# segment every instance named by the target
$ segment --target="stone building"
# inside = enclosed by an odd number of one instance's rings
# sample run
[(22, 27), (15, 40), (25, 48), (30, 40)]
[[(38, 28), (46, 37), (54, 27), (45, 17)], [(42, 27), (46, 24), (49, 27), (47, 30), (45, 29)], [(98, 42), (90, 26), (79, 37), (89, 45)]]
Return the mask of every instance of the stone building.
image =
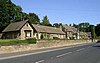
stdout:
[(31, 23), (30, 23), (27, 21), (19, 21), (21, 22), (17, 22), (9, 24), (2, 32), (3, 32), (3, 34), (2, 38), (5, 39), (20, 39), (33, 38), (33, 32), (34, 34), (33, 29)]
[(66, 38), (69, 39), (79, 39), (79, 30), (77, 28), (70, 26), (63, 25), (62, 28), (62, 29), (66, 34)]
[(91, 39), (91, 32), (80, 32), (79, 35), (80, 35), (80, 39)]
[(66, 38), (65, 35), (65, 34), (60, 28), (56, 28), (47, 26), (38, 25), (32, 24), (28, 21), (22, 21), (18, 22), (15, 22), (8, 25), (2, 32), (3, 34), (2, 38), (5, 39), (23, 39), (21, 40), (29, 38), (43, 39), (53, 39), (57, 38), (62, 39)]
[(36, 37), (38, 39), (56, 39), (54, 38), (62, 39), (66, 38), (65, 33), (59, 28), (52, 27), (40, 25), (37, 25), (33, 24), (33, 28), (35, 29), (34, 37)]

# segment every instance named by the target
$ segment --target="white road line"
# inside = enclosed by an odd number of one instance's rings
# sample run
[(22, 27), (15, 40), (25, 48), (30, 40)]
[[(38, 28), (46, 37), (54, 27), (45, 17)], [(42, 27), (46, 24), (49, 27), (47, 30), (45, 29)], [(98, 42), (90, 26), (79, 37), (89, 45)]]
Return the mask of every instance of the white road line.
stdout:
[(35, 62), (36, 63), (41, 63), (45, 61), (46, 60), (42, 60)]
[(72, 53), (73, 52), (69, 52), (67, 53), (56, 56), (57, 57), (61, 57)]
[(86, 48), (82, 48), (75, 51), (80, 51), (85, 49)]
[(12, 56), (0, 58), (0, 60), (10, 59), (13, 58), (25, 56), (37, 54), (49, 52), (52, 52), (53, 51), (65, 49), (72, 48), (80, 46), (84, 46), (84, 44), (82, 45), (83, 44), (75, 46), (74, 46), (61, 48), (49, 50), (43, 51), (32, 53), (23, 54), (19, 55)]

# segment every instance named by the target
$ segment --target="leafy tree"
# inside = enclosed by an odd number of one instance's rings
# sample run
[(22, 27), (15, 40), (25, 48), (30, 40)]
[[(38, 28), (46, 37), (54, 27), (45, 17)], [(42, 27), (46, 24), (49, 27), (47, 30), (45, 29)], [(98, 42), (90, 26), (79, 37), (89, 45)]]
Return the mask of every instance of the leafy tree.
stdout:
[(22, 21), (29, 19), (30, 22), (35, 24), (39, 24), (40, 23), (40, 19), (38, 17), (35, 13), (29, 13), (29, 14), (22, 12), (22, 8), (21, 7), (16, 5), (12, 2), (10, 1), (12, 0), (0, 0), (0, 31), (1, 33), (3, 29), (12, 22), (20, 21), (24, 20)]
[[(13, 10), (12, 8), (13, 6), (11, 6), (15, 4), (12, 4), (10, 0), (0, 0), (0, 25), (1, 23), (0, 28), (0, 33), (10, 22), (10, 21), (12, 18), (13, 13), (9, 13), (14, 11)], [(10, 11), (11, 9), (12, 11)]]
[(68, 24), (64, 24), (67, 26), (68, 26)]
[(78, 25), (73, 23), (73, 25), (72, 26), (76, 28), (78, 28)]
[(72, 26), (72, 24), (69, 24), (69, 26)]
[(40, 24), (40, 20), (38, 16), (39, 15), (37, 15), (34, 13), (29, 13), (29, 16), (28, 17), (30, 22), (34, 24)]
[(21, 20), (24, 21), (29, 19), (29, 18), (27, 13), (23, 12), (22, 11)]
[(42, 21), (42, 25), (48, 26), (52, 26), (51, 25), (47, 16), (44, 16)]
[(87, 22), (83, 23), (80, 23), (78, 26), (80, 31), (84, 32), (88, 32), (89, 30), (89, 26), (91, 25)]
[(62, 23), (55, 23), (54, 22), (53, 27), (60, 28), (61, 25), (62, 27)]
[(90, 27), (92, 38), (92, 43), (93, 41), (94, 40), (96, 36), (95, 31), (95, 26), (94, 25), (90, 25)]
[(54, 23), (53, 26), (54, 27), (59, 28), (59, 24), (58, 23)]
[(99, 38), (100, 34), (100, 24), (96, 24), (98, 25), (95, 27), (95, 29), (96, 34)]
[(14, 20), (17, 21), (21, 21), (22, 19), (22, 13), (23, 15), (22, 8), (19, 6), (15, 6), (15, 13)]
[(0, 23), (3, 25), (0, 25), (0, 32), (8, 25), (12, 22), (20, 19), (16, 17), (20, 17), (20, 15), (18, 15), (22, 12), (22, 8), (20, 6), (16, 6), (15, 4), (10, 1), (12, 0), (0, 0)]

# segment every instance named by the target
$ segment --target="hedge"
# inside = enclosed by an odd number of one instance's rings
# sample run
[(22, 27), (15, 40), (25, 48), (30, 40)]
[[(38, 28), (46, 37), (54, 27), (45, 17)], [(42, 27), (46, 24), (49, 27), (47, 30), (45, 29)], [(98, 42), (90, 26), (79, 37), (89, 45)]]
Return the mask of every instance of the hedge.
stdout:
[(10, 45), (23, 44), (36, 44), (36, 39), (35, 38), (32, 38), (24, 40), (10, 39), (0, 40), (0, 45)]

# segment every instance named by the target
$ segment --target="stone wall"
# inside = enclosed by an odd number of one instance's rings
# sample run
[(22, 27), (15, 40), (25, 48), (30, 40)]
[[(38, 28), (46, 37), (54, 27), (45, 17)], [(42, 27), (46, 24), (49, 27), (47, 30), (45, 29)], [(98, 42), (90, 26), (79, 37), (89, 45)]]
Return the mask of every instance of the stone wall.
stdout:
[(56, 47), (67, 46), (74, 45), (87, 43), (91, 43), (91, 40), (39, 40), (38, 39), (37, 44), (30, 44), (24, 45), (26, 44), (21, 45), (17, 45), (5, 46), (0, 46), (0, 53), (6, 53), (17, 52), (22, 51), (33, 50), (45, 48), (49, 48)]
[(63, 46), (73, 45), (77, 44), (90, 43), (91, 43), (91, 40), (38, 40), (37, 45), (38, 43), (38, 47), (42, 48), (40, 47), (50, 47)]

